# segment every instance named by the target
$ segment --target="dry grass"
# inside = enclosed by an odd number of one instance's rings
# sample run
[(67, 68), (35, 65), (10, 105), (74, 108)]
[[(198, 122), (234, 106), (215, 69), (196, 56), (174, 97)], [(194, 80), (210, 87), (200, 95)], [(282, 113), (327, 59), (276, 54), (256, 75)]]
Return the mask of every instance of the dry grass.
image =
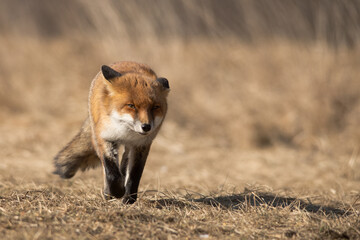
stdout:
[[(8, 9), (17, 5), (8, 2), (0, 8), (0, 142), (0, 239), (263, 239), (360, 239), (360, 173), (359, 150), (360, 133), (358, 126), (360, 119), (360, 50), (358, 42), (357, 1), (344, 3), (336, 1), (329, 5), (323, 0), (314, 5), (310, 1), (302, 5), (295, 1), (283, 6), (279, 0), (270, 6), (265, 2), (251, 3), (246, 1), (228, 2), (222, 6), (211, 0), (212, 4), (158, 1), (146, 11), (137, 9), (141, 2), (134, 1), (122, 7), (115, 1), (104, 1), (90, 4), (86, 1), (65, 1), (58, 11), (54, 11), (54, 2), (49, 1), (37, 9), (37, 14), (31, 15), (38, 2), (22, 6), (20, 17), (15, 19)], [(140, 199), (132, 206), (123, 205), (119, 200), (106, 201), (101, 198), (102, 180), (100, 169), (92, 170), (65, 181), (52, 174), (52, 157), (77, 131), (86, 115), (87, 97), (90, 82), (102, 64), (119, 60), (133, 60), (150, 64), (159, 75), (169, 78), (171, 88), (169, 113), (164, 126), (154, 143), (140, 186)], [(269, 22), (263, 10), (280, 11), (274, 20)], [(285, 21), (287, 12), (297, 16), (296, 20)], [(315, 12), (324, 17), (318, 19), (306, 18)], [(236, 18), (239, 9), (247, 13), (240, 20)], [(137, 22), (130, 14), (143, 11)], [(193, 25), (184, 23), (181, 16), (185, 16)], [(329, 19), (338, 19), (333, 29)], [(154, 7), (159, 6), (159, 11), (153, 16)], [(292, 30), (293, 21), (299, 24)]]
[[(2, 227), (1, 234), (2, 238), (15, 239), (143, 239), (195, 238), (224, 239), (242, 239), (262, 238), (269, 239), (286, 238), (315, 239), (355, 239), (359, 237), (359, 215), (355, 209), (359, 204), (333, 206), (337, 205), (323, 195), (317, 198), (311, 196), (305, 200), (291, 197), (284, 197), (284, 193), (278, 193), (274, 191), (264, 193), (258, 188), (247, 189), (243, 192), (239, 192), (234, 189), (217, 191), (204, 196), (179, 190), (171, 192), (150, 191), (143, 193), (139, 201), (133, 206), (124, 205), (119, 201), (106, 201), (101, 198), (99, 184), (93, 179), (86, 178), (67, 182), (54, 180), (50, 183), (23, 184), (20, 188), (16, 182), (3, 184), (2, 188), (0, 221)], [(311, 202), (320, 200), (321, 204)]]

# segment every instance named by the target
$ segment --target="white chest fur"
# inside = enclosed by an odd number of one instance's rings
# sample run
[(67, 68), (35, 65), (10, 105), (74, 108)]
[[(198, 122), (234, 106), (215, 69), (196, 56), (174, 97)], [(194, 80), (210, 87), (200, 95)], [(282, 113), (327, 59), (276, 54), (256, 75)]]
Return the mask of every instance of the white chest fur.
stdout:
[(135, 131), (136, 122), (130, 114), (124, 114), (120, 115), (117, 111), (112, 111), (110, 118), (107, 122), (104, 123), (104, 129), (101, 133), (101, 137), (107, 141), (118, 142), (121, 144), (140, 145), (144, 145), (151, 142), (155, 136), (152, 134), (147, 135), (143, 135)]

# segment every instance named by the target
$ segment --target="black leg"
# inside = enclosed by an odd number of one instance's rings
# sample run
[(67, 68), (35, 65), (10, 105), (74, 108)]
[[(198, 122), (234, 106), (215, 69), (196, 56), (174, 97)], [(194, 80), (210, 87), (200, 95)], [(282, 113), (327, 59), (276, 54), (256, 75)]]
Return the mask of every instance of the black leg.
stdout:
[[(146, 146), (136, 147), (131, 148), (125, 159), (123, 157), (123, 161), (126, 160), (127, 162), (125, 180), (125, 195), (123, 201), (124, 203), (133, 204), (137, 199), (137, 194), (138, 188), (143, 171), (146, 161), (150, 149), (150, 145)], [(123, 166), (123, 162), (121, 165)]]
[(105, 184), (104, 195), (105, 199), (110, 199), (111, 197), (120, 198), (124, 195), (125, 191), (124, 186), (124, 176), (120, 171), (118, 157), (118, 145), (114, 143), (108, 143), (108, 149), (107, 154), (104, 154), (103, 158), (103, 162), (105, 173)]
[(125, 178), (126, 174), (127, 168), (129, 161), (129, 154), (130, 150), (129, 148), (125, 146), (124, 149), (124, 154), (123, 152), (120, 168), (120, 172)]

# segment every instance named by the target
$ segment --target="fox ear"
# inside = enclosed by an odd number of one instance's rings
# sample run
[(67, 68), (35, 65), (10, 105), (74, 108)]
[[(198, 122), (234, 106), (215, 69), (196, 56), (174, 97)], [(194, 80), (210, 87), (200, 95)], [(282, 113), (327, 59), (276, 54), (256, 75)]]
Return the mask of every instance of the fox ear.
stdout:
[(122, 74), (118, 72), (106, 65), (103, 65), (101, 68), (102, 73), (106, 80), (110, 81), (112, 79), (116, 77), (120, 77)]
[(161, 78), (157, 78), (157, 81), (166, 89), (170, 89), (168, 80), (166, 78), (160, 77)]

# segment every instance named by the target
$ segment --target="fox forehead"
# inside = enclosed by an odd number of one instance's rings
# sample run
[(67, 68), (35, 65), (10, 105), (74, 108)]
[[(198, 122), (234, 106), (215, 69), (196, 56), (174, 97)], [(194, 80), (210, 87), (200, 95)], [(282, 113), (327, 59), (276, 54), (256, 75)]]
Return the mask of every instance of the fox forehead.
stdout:
[(136, 104), (138, 106), (146, 106), (158, 103), (164, 102), (166, 98), (159, 89), (158, 83), (154, 80), (140, 75), (130, 74), (126, 74), (112, 83), (111, 90), (113, 97), (117, 99), (125, 104), (130, 103)]

